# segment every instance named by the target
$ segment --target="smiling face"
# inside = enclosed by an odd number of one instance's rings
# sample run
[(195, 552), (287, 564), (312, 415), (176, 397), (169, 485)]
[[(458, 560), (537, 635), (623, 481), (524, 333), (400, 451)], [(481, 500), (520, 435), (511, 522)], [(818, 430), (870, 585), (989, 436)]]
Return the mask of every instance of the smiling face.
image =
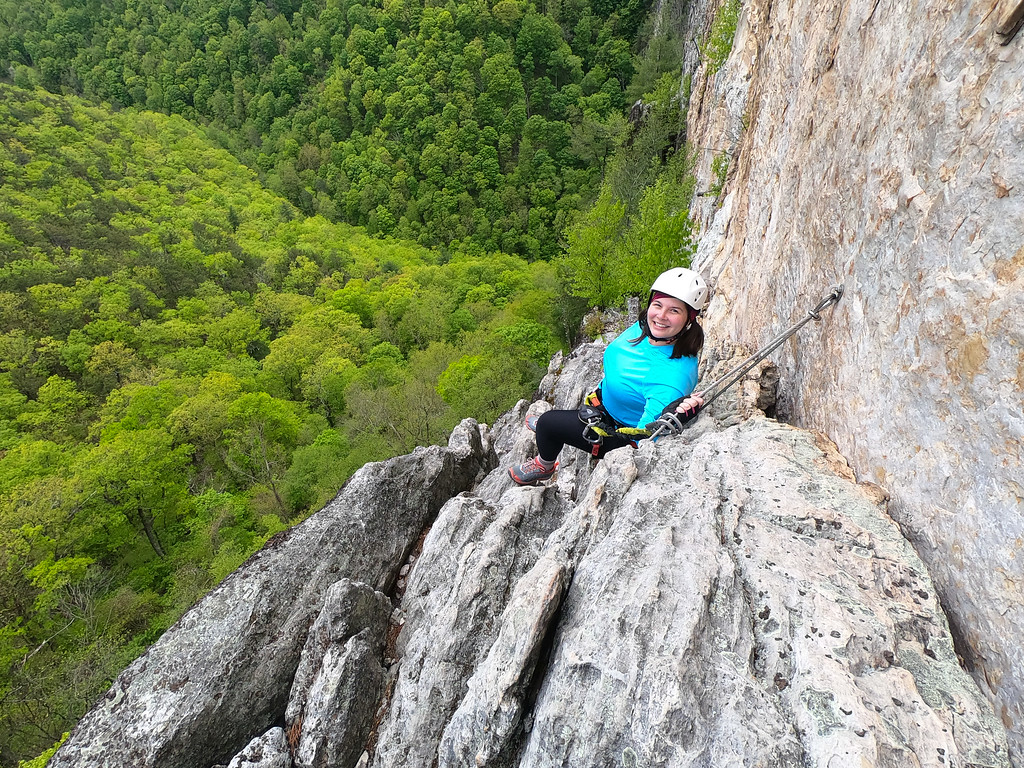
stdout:
[(685, 327), (689, 318), (689, 308), (685, 303), (675, 298), (664, 296), (660, 296), (652, 300), (647, 313), (647, 319), (652, 337), (652, 343), (670, 343)]

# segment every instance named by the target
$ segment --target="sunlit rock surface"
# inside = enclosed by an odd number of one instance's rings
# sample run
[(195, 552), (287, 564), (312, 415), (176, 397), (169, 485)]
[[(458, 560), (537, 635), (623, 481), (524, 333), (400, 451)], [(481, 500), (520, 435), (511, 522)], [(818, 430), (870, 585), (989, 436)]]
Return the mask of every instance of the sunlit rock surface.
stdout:
[[(916, 0), (895, 5), (866, 0), (839, 3), (810, 0), (745, 0), (731, 58), (713, 78), (699, 65), (694, 46), (687, 46), (692, 82), (687, 140), (698, 148), (698, 191), (710, 187), (710, 166), (716, 152), (730, 154), (730, 177), (721, 198), (698, 197), (694, 208), (703, 233), (696, 266), (719, 281), (710, 332), (757, 346), (808, 309), (836, 282), (845, 285), (846, 294), (821, 331), (788, 344), (778, 355), (784, 400), (779, 409), (799, 424), (828, 433), (862, 478), (883, 485), (892, 495), (890, 510), (929, 568), (971, 670), (1010, 731), (1018, 765), (1024, 765), (1024, 491), (1022, 463), (1024, 384), (1024, 112), (1024, 32), (1007, 42), (996, 28), (1020, 2)], [(717, 4), (699, 0), (684, 39), (700, 39)]]
[(111, 689), (83, 719), (49, 764), (55, 768), (116, 765), (166, 768), (207, 766), (227, 762), (251, 739), (284, 722), (285, 707), (308, 632), (321, 610), (329, 587), (345, 578), (388, 592), (393, 587), (401, 563), (445, 500), (472, 484), (491, 457), (475, 422), (466, 422), (454, 431), (448, 447), (419, 448), (412, 454), (361, 468), (327, 507), (297, 527), (275, 538), (200, 602), (118, 677)]

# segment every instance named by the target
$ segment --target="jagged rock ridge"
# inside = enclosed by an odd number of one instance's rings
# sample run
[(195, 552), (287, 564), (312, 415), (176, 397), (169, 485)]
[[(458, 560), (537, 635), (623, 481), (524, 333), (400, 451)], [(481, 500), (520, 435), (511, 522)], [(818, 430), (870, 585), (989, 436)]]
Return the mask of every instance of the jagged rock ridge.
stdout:
[[(525, 402), (489, 430), (468, 422), (456, 429), (449, 447), (428, 449), (362, 469), (326, 509), (242, 567), (124, 673), (57, 754), (55, 765), (213, 766), (280, 768), (312, 766), (623, 766), (768, 765), (985, 766), (1008, 766), (1005, 732), (971, 678), (959, 667), (928, 572), (886, 513), (884, 493), (857, 483), (834, 447), (820, 437), (748, 412), (774, 383), (764, 366), (733, 398), (719, 403), (682, 436), (612, 453), (594, 466), (583, 453), (564, 454), (557, 480), (545, 488), (513, 488), (503, 467), (533, 451), (532, 436), (521, 425)], [(541, 385), (556, 407), (574, 403), (599, 370), (601, 345), (587, 345)], [(400, 599), (391, 588), (418, 535), (429, 527)], [(392, 598), (397, 641), (383, 649)]]
[[(303, 701), (316, 674), (301, 657), (305, 643), (326, 652), (337, 644), (319, 641), (317, 632), (310, 633), (332, 587), (345, 580), (370, 585), (364, 589), (390, 591), (402, 562), (444, 501), (471, 485), (490, 459), (476, 425), (462, 425), (452, 435), (447, 448), (421, 448), (409, 455), (361, 468), (327, 507), (295, 528), (275, 538), (181, 618), (147, 652), (126, 669), (76, 728), (48, 765), (52, 767), (102, 765), (158, 766), (167, 768), (208, 766), (227, 761), (251, 738), (276, 725), (282, 725), (294, 679)], [(326, 604), (349, 606), (348, 613), (371, 616), (373, 595), (341, 595)], [(343, 641), (380, 622), (364, 619), (362, 627), (339, 631)], [(345, 624), (350, 618), (325, 616), (322, 622)], [(322, 656), (314, 665), (322, 671)]]

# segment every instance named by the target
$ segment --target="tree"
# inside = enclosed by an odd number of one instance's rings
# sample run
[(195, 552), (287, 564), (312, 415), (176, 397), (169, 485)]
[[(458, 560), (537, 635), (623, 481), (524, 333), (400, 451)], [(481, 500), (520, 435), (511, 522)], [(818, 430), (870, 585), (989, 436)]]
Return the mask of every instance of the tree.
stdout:
[(227, 410), (228, 426), (225, 436), (227, 440), (227, 464), (232, 471), (249, 484), (265, 484), (269, 486), (282, 512), (288, 511), (279, 491), (278, 482), (287, 467), (289, 454), (295, 447), (301, 424), (293, 404), (260, 392), (244, 394), (234, 401)]
[(85, 364), (86, 375), (84, 381), (91, 391), (98, 396), (105, 396), (109, 391), (125, 382), (126, 378), (139, 363), (135, 351), (120, 341), (103, 341), (94, 346), (91, 354)]
[(207, 326), (207, 344), (213, 348), (235, 356), (245, 355), (254, 344), (265, 345), (269, 339), (269, 332), (261, 326), (259, 318), (251, 308), (235, 308), (225, 316), (215, 320)]
[(281, 382), (286, 389), (282, 392), (297, 400), (301, 395), (301, 384), (303, 376), (323, 354), (330, 351), (333, 356), (362, 360), (361, 346), (367, 338), (367, 333), (353, 314), (327, 306), (319, 306), (300, 317), (285, 334), (270, 342), (269, 352), (263, 361), (263, 371)]
[(113, 543), (105, 539), (103, 532), (108, 517), (118, 516), (141, 529), (153, 551), (160, 559), (168, 556), (163, 538), (174, 539), (179, 516), (184, 512), (187, 495), (185, 475), (190, 449), (188, 445), (175, 446), (170, 433), (158, 427), (138, 430), (120, 430), (88, 452), (76, 467), (76, 471), (83, 479), (82, 506), (84, 522), (89, 530), (87, 552), (108, 553)]
[(695, 247), (692, 238), (692, 225), (688, 215), (689, 198), (684, 189), (661, 177), (646, 190), (640, 202), (638, 214), (632, 220), (622, 244), (621, 289), (627, 293), (642, 295), (658, 275), (673, 266), (689, 266)]
[(586, 164), (599, 164), (602, 176), (605, 172), (608, 159), (619, 145), (626, 128), (626, 121), (621, 115), (613, 114), (603, 121), (593, 110), (585, 110), (582, 121), (573, 127), (571, 137), (571, 152)]
[(82, 412), (90, 399), (85, 394), (79, 391), (75, 383), (57, 376), (51, 376), (39, 390), (34, 409), (22, 411), (17, 418), (18, 423), (41, 437), (59, 441), (80, 440), (86, 435), (86, 424)]
[(293, 511), (317, 509), (336, 495), (339, 489), (351, 473), (351, 468), (346, 460), (350, 449), (348, 442), (341, 433), (332, 428), (320, 433), (311, 445), (297, 448), (293, 455), (291, 463), (281, 482), (282, 494)]
[(467, 353), (450, 363), (437, 380), (437, 392), (452, 409), (455, 418), (473, 417), (481, 421), (492, 421), (517, 400), (528, 395), (538, 384), (546, 366), (533, 362), (523, 348), (508, 337), (515, 337), (521, 329), (515, 327), (506, 333), (482, 334), (474, 340), (475, 351)]
[(243, 383), (238, 377), (226, 372), (211, 371), (202, 378), (193, 394), (174, 409), (166, 418), (166, 426), (178, 444), (190, 444), (193, 448), (193, 464), (201, 481), (209, 481), (211, 475), (216, 476), (222, 469), (226, 469), (226, 446), (224, 442), (224, 435), (230, 424), (228, 410), (232, 403), (241, 396)]
[(610, 188), (605, 185), (594, 205), (577, 219), (567, 231), (568, 249), (560, 262), (572, 294), (585, 298), (593, 305), (605, 307), (615, 305), (622, 295), (619, 265), (619, 239), (625, 216), (625, 206), (613, 199)]
[(344, 415), (346, 407), (345, 391), (356, 375), (357, 367), (350, 359), (329, 354), (325, 354), (310, 367), (303, 372), (300, 386), (303, 398), (314, 409), (323, 413), (331, 423), (337, 422)]

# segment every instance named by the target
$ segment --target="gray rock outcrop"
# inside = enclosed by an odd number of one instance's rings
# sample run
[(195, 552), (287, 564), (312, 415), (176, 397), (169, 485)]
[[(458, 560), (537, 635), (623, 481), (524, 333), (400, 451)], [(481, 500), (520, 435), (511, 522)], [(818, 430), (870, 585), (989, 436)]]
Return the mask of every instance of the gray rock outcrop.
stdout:
[[(732, 401), (713, 419), (704, 416), (685, 436), (611, 454), (593, 468), (582, 454), (569, 454), (556, 482), (545, 488), (508, 488), (489, 504), (474, 501), (485, 536), (444, 537), (443, 559), (423, 554), (414, 566), (410, 591), (390, 727), (383, 727), (372, 765), (504, 766), (705, 765), (828, 766), (837, 758), (845, 765), (1007, 766), (1006, 734), (976, 685), (958, 664), (946, 622), (925, 567), (885, 511), (885, 494), (877, 486), (856, 484), (848, 467), (827, 439), (756, 416), (726, 428), (748, 404)], [(491, 522), (514, 513), (520, 528), (546, 528), (561, 518), (540, 549), (527, 547), (529, 567), (508, 592), (508, 581), (483, 578), (451, 563), (493, 563), (494, 537), (504, 536), (506, 553), (521, 541), (520, 531)], [(424, 701), (442, 690), (447, 702), (419, 722), (410, 717), (410, 701)], [(567, 382), (583, 381), (597, 358), (584, 352), (568, 363)], [(467, 499), (456, 500), (443, 509), (437, 521), (467, 516)], [(424, 650), (437, 645), (452, 663), (438, 666)], [(480, 487), (494, 491), (503, 481), (499, 468)], [(523, 455), (523, 440), (505, 440), (509, 456)], [(447, 649), (470, 648), (456, 658)]]
[[(710, 335), (732, 337), (756, 347), (816, 301), (833, 282), (845, 284), (846, 295), (822, 332), (788, 345), (778, 357), (787, 416), (795, 423), (828, 433), (862, 478), (881, 484), (892, 493), (891, 512), (930, 569), (966, 662), (1012, 734), (1018, 765), (1024, 765), (1024, 506), (1024, 419), (1024, 313), (1020, 312), (1024, 273), (1024, 32), (1009, 40), (998, 32), (1001, 19), (1021, 5), (1017, 0), (911, 0), (905, 3), (745, 0), (730, 60), (714, 77), (693, 57), (688, 139), (698, 148), (698, 189), (709, 188), (714, 154), (729, 153), (731, 173), (721, 198), (699, 197), (693, 210), (703, 232), (696, 266), (719, 280)], [(700, 38), (718, 2), (698, 0), (685, 39)]]
[(362, 467), (323, 511), (274, 539), (210, 593), (121, 674), (101, 701), (83, 718), (49, 764), (52, 768), (118, 765), (166, 768), (193, 768), (227, 762), (252, 738), (283, 722), (286, 705), (309, 629), (322, 609), (329, 587), (346, 578), (387, 593), (392, 589), (401, 564), (445, 500), (472, 485), (492, 457), (475, 422), (466, 421), (454, 431), (447, 447), (420, 448), (409, 455)]

